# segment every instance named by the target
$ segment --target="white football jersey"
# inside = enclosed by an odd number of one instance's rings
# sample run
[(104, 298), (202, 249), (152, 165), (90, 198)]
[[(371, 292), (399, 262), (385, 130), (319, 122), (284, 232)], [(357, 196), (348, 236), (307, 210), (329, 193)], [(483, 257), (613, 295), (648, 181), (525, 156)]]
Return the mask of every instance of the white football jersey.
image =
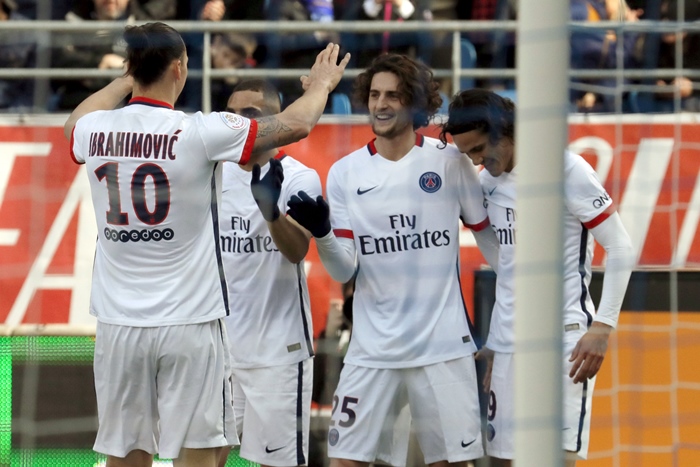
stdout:
[[(580, 156), (567, 151), (564, 157), (565, 180), (564, 245), (564, 325), (572, 325), (585, 332), (591, 324), (596, 312), (588, 289), (590, 281), (594, 242), (589, 230), (607, 219), (614, 211), (612, 200), (603, 187), (592, 167)], [(514, 279), (516, 220), (516, 186), (517, 166), (514, 170), (494, 178), (485, 170), (481, 171), (480, 178), (491, 224), (499, 240), (499, 258), (496, 288), (496, 301), (492, 314), (486, 346), (498, 352), (514, 352)]]
[(99, 321), (111, 324), (142, 327), (200, 323), (224, 317), (228, 309), (225, 278), (220, 274), (221, 257), (218, 245), (218, 204), (220, 196), (221, 163), (225, 160), (244, 163), (249, 159), (255, 140), (257, 126), (255, 122), (231, 113), (219, 113), (186, 115), (163, 102), (136, 97), (123, 109), (88, 113), (77, 121), (71, 140), (71, 155), (77, 163), (85, 163), (98, 227), (98, 235), (93, 273), (90, 311)]
[(438, 140), (417, 135), (416, 146), (398, 162), (390, 161), (377, 154), (374, 141), (336, 162), (330, 169), (327, 186), (332, 226), (337, 237), (354, 238), (359, 263), (353, 307), (353, 331), (345, 362), (359, 366), (381, 368), (417, 367), (469, 355), (475, 351), (467, 310), (460, 288), (459, 221), (478, 231), (489, 226), (476, 170), (469, 160), (452, 145), (440, 150)]
[[(229, 292), (230, 313), (226, 320), (232, 356), (232, 366), (239, 368), (252, 368), (295, 363), (313, 355), (313, 335), (309, 296), (303, 261), (294, 265), (280, 253), (272, 238), (267, 225), (251, 193), (250, 184), (253, 174), (232, 163), (225, 163), (223, 171), (223, 195), (220, 215), (220, 243)], [(281, 160), (284, 172), (284, 178), (278, 203), (281, 213), (285, 212), (288, 199), (302, 190), (315, 199), (322, 191), (319, 177), (316, 172), (290, 157), (280, 153), (276, 156)], [(261, 179), (269, 171), (269, 163), (261, 168)]]

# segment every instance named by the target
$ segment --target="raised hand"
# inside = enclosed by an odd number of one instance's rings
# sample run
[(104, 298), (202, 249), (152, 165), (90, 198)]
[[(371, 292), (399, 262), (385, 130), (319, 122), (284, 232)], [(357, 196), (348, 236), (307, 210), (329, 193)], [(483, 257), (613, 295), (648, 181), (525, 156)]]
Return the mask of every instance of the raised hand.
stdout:
[(260, 177), (261, 169), (260, 165), (255, 164), (252, 170), (251, 191), (256, 202), (264, 218), (268, 222), (274, 222), (280, 215), (280, 210), (278, 206), (278, 202), (284, 177), (282, 163), (277, 159), (271, 159), (269, 162), (269, 169), (265, 176), (261, 179)]
[(305, 91), (314, 86), (325, 86), (329, 93), (336, 87), (343, 75), (345, 69), (350, 59), (350, 54), (347, 52), (339, 64), (338, 59), (340, 47), (338, 44), (329, 43), (324, 50), (317, 55), (316, 60), (310, 71), (308, 76), (301, 76), (302, 87)]
[(288, 209), (288, 214), (298, 223), (309, 231), (317, 238), (324, 237), (330, 232), (331, 228), (329, 216), (330, 212), (328, 205), (320, 194), (314, 201), (305, 191), (299, 191), (298, 195), (293, 195), (287, 203)]

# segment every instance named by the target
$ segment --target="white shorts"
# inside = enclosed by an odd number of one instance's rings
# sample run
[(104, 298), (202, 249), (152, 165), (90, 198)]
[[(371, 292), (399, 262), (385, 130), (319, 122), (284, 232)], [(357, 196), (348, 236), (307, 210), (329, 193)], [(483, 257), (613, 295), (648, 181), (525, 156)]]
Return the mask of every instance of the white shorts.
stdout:
[[(486, 449), (488, 455), (502, 459), (514, 459), (514, 369), (513, 354), (496, 352), (493, 365), (490, 391), (487, 410)], [(563, 399), (564, 403), (563, 414), (564, 422), (562, 426), (563, 450), (575, 452), (578, 459), (586, 459), (589, 443), (592, 400), (595, 381), (595, 377), (580, 384), (574, 384), (569, 375), (572, 365), (569, 359), (578, 340), (583, 334), (576, 333), (572, 335), (566, 334), (564, 343), (563, 388)]]
[(381, 369), (344, 365), (334, 397), (328, 439), (328, 456), (332, 458), (347, 459), (365, 462), (381, 461), (393, 465), (405, 465), (412, 418), (414, 431), (427, 464), (445, 460), (451, 463), (475, 459), (483, 456), (480, 415), (474, 359), (470, 356), (449, 361), (415, 368), (393, 369)]
[(234, 410), (236, 414), (238, 434), (242, 434), (240, 456), (246, 459), (263, 465), (278, 466), (289, 466), (306, 465), (308, 461), (310, 417), (310, 411), (313, 375), (313, 360), (309, 358), (297, 363), (272, 367), (245, 369), (233, 369)]
[(512, 353), (505, 353), (495, 352), (491, 376), (490, 390), (488, 398), (486, 415), (487, 419), (486, 432), (486, 451), (489, 456), (501, 459), (514, 459), (514, 453), (514, 366)]
[(564, 450), (576, 453), (576, 458), (586, 460), (589, 446), (592, 403), (596, 376), (576, 385), (569, 376), (573, 363), (569, 359), (578, 341), (585, 333), (566, 333), (565, 337), (564, 346), (563, 385), (564, 409), (563, 408), (564, 421), (562, 434)]
[(230, 377), (230, 360), (226, 329), (222, 319), (200, 324), (157, 327), (135, 327), (112, 325), (98, 322), (96, 334), (94, 368), (99, 424), (94, 450), (110, 456), (123, 457), (136, 448), (166, 458), (178, 458), (181, 448), (202, 449), (238, 444), (233, 411)]

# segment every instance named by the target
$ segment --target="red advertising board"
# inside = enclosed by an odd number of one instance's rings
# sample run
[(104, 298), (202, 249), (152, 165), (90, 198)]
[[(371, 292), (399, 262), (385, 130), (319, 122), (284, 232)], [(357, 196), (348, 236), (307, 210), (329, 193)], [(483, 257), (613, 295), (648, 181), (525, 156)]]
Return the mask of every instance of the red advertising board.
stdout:
[[(90, 278), (96, 231), (85, 170), (71, 161), (62, 126), (64, 117), (36, 117), (27, 123), (11, 118), (0, 119), (0, 321), (8, 325), (27, 323), (90, 325), (94, 322), (88, 313)], [(570, 122), (569, 148), (584, 155), (597, 170), (606, 188), (615, 201), (636, 249), (639, 267), (692, 268), (700, 266), (700, 242), (696, 234), (700, 213), (700, 131), (693, 115), (573, 118)], [(372, 140), (372, 132), (364, 122), (328, 120), (316, 127), (308, 138), (286, 148), (287, 152), (318, 171), (323, 181), (334, 161)], [(331, 298), (340, 297), (340, 286), (328, 278), (313, 247), (307, 261), (316, 333), (323, 329)], [(468, 305), (472, 301), (473, 271), (485, 263), (466, 229), (462, 238), (462, 282)], [(594, 264), (600, 265), (604, 255), (598, 247)], [(438, 130), (429, 127), (424, 133), (435, 137)]]

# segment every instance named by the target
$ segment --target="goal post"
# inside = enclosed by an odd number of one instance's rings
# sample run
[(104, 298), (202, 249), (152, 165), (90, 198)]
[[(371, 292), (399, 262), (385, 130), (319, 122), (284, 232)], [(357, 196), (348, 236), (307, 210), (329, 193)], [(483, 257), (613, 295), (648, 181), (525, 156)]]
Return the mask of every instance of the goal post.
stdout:
[(562, 438), (562, 338), (563, 178), (563, 154), (567, 143), (568, 75), (569, 52), (568, 33), (569, 2), (558, 0), (520, 1), (518, 25), (517, 72), (518, 103), (516, 114), (515, 151), (518, 169), (517, 191), (518, 241), (516, 245), (515, 292), (515, 388), (515, 467), (560, 467), (563, 463)]

